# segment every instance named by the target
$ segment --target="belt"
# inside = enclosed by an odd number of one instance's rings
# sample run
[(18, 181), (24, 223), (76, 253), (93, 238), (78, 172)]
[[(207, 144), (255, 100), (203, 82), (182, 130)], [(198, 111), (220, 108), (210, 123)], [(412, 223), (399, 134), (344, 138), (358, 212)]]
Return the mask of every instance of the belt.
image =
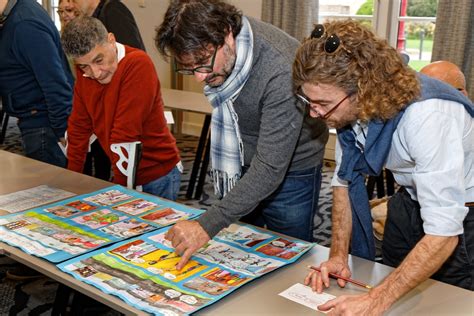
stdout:
[(469, 202), (465, 203), (465, 206), (468, 207), (474, 207), (474, 202)]

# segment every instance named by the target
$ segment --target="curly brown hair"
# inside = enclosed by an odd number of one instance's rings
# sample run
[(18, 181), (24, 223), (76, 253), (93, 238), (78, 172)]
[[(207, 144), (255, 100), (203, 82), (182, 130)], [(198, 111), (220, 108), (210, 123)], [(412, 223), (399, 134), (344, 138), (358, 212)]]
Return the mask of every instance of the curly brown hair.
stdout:
[[(377, 37), (363, 25), (353, 20), (343, 20), (324, 23), (325, 33), (321, 38), (314, 39), (310, 38), (305, 40), (297, 52), (295, 61), (293, 65), (293, 77), (295, 90), (305, 83), (317, 84), (321, 83), (333, 85), (343, 89), (347, 94), (356, 93), (357, 97), (356, 103), (359, 109), (358, 118), (365, 122), (374, 119), (386, 120), (393, 117), (409, 103), (420, 96), (420, 84), (416, 76), (416, 72), (404, 64), (400, 54), (384, 40)], [(324, 45), (328, 36), (334, 34), (339, 37), (341, 47), (331, 55), (325, 52)]]

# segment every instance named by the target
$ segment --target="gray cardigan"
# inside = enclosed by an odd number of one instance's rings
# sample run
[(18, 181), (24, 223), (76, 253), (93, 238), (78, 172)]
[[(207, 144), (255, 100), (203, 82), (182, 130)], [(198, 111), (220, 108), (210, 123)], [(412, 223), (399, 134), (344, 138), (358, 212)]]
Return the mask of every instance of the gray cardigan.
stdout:
[(299, 42), (274, 26), (254, 19), (249, 18), (254, 37), (253, 64), (250, 76), (234, 104), (234, 108), (239, 118), (239, 125), (244, 147), (244, 167), (245, 173), (232, 190), (221, 200), (216, 203), (197, 220), (211, 238), (223, 228), (254, 210), (260, 202), (271, 194), (279, 187), (288, 171), (298, 171), (318, 166), (322, 163), (325, 145), (328, 138), (328, 129), (323, 121), (311, 118), (298, 109), (292, 86), (292, 65)]

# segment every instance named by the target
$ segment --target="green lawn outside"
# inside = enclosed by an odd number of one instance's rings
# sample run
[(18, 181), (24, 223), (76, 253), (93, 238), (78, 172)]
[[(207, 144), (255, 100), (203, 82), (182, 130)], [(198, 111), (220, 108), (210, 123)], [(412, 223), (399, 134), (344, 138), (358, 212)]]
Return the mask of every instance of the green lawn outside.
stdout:
[[(420, 46), (420, 39), (407, 39), (406, 42), (406, 48), (409, 49), (415, 49), (419, 50)], [(431, 39), (425, 39), (423, 42), (423, 51), (426, 52), (431, 52), (432, 50), (433, 44), (433, 40)]]
[(415, 70), (418, 71), (423, 67), (428, 64), (430, 63), (430, 61), (418, 60), (412, 60), (409, 62), (409, 66)]

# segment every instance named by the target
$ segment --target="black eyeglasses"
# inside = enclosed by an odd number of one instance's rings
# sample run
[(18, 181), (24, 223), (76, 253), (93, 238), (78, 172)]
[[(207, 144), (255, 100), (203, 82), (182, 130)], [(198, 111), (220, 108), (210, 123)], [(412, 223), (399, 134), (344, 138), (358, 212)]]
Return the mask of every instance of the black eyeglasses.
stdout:
[(213, 71), (214, 64), (216, 55), (218, 48), (216, 47), (213, 54), (209, 65), (203, 65), (193, 68), (194, 69), (179, 68), (179, 64), (176, 59), (175, 57), (174, 62), (174, 71), (181, 74), (186, 75), (194, 75), (194, 73), (202, 73), (206, 74), (214, 72)]
[(315, 109), (311, 108), (311, 104), (317, 104), (317, 102), (310, 99), (302, 92), (301, 87), (300, 87), (296, 93), (295, 94), (295, 95), (298, 99), (300, 101), (306, 106), (313, 110), (318, 115), (317, 118), (320, 118), (324, 120), (330, 117), (343, 102), (347, 99), (353, 95), (353, 93), (348, 94), (334, 106), (325, 113), (325, 114), (321, 115), (320, 112)]
[[(341, 46), (341, 41), (339, 38), (336, 34), (332, 34), (328, 36), (327, 36), (326, 40), (324, 44), (324, 51), (328, 54), (333, 54), (338, 51), (340, 47), (344, 48), (342, 44)], [(322, 24), (317, 24), (311, 33), (310, 39), (319, 39), (326, 35), (326, 31), (324, 25)]]

